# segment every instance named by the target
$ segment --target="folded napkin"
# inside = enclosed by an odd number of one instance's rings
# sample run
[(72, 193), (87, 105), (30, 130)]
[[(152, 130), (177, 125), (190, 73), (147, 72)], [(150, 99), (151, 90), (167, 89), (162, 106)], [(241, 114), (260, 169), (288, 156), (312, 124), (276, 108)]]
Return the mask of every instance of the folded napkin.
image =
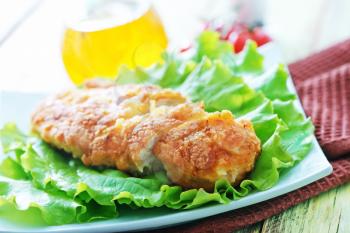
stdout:
[(311, 56), (295, 63), (291, 64), (289, 68), (306, 113), (311, 117), (316, 127), (316, 136), (329, 159), (332, 159), (343, 155), (350, 154), (350, 39)]
[(318, 181), (297, 190), (276, 198), (254, 205), (182, 225), (170, 228), (157, 230), (157, 232), (177, 233), (179, 232), (190, 233), (217, 232), (224, 233), (239, 229), (248, 225), (253, 224), (268, 218), (312, 197), (342, 184), (350, 181), (350, 40), (343, 42), (311, 56), (289, 65), (289, 68), (304, 108), (307, 115), (310, 116), (316, 127), (316, 136), (321, 146), (330, 160), (334, 170), (332, 174)]

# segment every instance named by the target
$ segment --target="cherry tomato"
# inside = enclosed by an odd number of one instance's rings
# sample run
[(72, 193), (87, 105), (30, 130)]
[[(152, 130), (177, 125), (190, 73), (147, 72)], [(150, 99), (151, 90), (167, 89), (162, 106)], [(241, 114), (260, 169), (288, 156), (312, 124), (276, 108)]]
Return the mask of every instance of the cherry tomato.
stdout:
[[(227, 41), (233, 44), (234, 50), (235, 53), (239, 53), (243, 50), (247, 40), (252, 40), (256, 42), (258, 47), (263, 45), (271, 41), (271, 38), (262, 30), (261, 23), (257, 22), (251, 25), (248, 25), (241, 22), (236, 22), (227, 28), (224, 24), (221, 24), (213, 22), (206, 22), (204, 25), (204, 30), (214, 30), (220, 34), (220, 39)], [(181, 48), (180, 52), (182, 53), (185, 52), (191, 48), (191, 46)]]
[(260, 46), (265, 44), (271, 41), (271, 39), (266, 33), (265, 34), (261, 28), (257, 27), (258, 28), (254, 28), (252, 32), (252, 38), (255, 42), (256, 40), (257, 45)]
[(252, 29), (249, 28), (245, 26), (239, 25), (241, 26), (233, 26), (229, 31), (224, 38), (224, 39), (233, 43), (235, 52), (238, 53), (243, 50), (244, 47), (247, 40), (252, 40), (256, 42), (258, 46), (268, 43), (271, 39), (267, 34), (263, 32), (263, 31), (260, 27), (256, 27)]
[(237, 54), (238, 53), (244, 49), (245, 44), (247, 40), (252, 39), (251, 36), (251, 35), (248, 31), (244, 31), (242, 32), (241, 32), (237, 35), (235, 37), (233, 41), (232, 41), (234, 46), (234, 50)]

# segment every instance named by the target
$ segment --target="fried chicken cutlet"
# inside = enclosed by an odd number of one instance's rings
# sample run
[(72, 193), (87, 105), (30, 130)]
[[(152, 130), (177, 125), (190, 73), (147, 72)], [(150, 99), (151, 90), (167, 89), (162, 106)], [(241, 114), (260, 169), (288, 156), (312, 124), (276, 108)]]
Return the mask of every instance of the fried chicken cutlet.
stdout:
[(127, 173), (139, 175), (165, 170), (170, 181), (185, 188), (204, 188), (212, 191), (216, 180), (223, 178), (227, 179), (231, 184), (236, 185), (252, 170), (256, 159), (260, 152), (260, 142), (255, 133), (251, 123), (247, 120), (236, 120), (230, 112), (225, 110), (220, 112), (209, 113), (204, 110), (203, 103), (191, 103), (186, 97), (175, 91), (150, 85), (123, 85), (117, 86), (106, 83), (90, 82), (82, 89), (76, 89), (65, 91), (47, 99), (39, 105), (32, 116), (32, 129), (46, 142), (58, 148), (70, 153), (76, 158), (80, 158), (83, 163), (88, 166), (103, 166), (114, 167)]

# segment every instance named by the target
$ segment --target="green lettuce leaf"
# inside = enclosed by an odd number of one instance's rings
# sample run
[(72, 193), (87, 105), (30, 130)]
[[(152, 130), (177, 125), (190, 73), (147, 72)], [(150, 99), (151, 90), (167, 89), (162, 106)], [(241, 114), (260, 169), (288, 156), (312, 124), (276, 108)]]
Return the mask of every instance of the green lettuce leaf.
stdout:
[(233, 49), (232, 44), (224, 42), (219, 40), (219, 34), (215, 32), (211, 31), (205, 31), (205, 32), (201, 34), (198, 38), (198, 43), (195, 44), (196, 50), (197, 51), (194, 56), (193, 59), (198, 62), (201, 61), (204, 56), (206, 56), (210, 59), (217, 59), (222, 57), (223, 55), (228, 54), (232, 54)]
[(143, 207), (154, 207), (162, 204), (162, 196), (160, 190), (161, 185), (168, 181), (157, 174), (149, 178), (145, 177), (141, 179), (134, 177), (129, 177), (125, 174), (117, 170), (113, 170), (109, 169), (101, 171), (90, 169), (84, 166), (78, 161), (65, 158), (59, 152), (40, 140), (37, 140), (34, 144), (30, 145), (26, 153), (21, 158), (22, 167), (30, 173), (34, 180), (40, 188), (45, 189), (52, 188), (66, 192), (68, 196), (75, 197), (88, 202), (92, 199), (101, 205), (111, 206), (115, 207), (114, 201), (130, 204), (132, 201), (136, 206)]
[(17, 180), (8, 178), (6, 177), (0, 176), (0, 202), (10, 203), (15, 205), (16, 209), (21, 210), (27, 210), (31, 207), (37, 208), (39, 209), (44, 220), (49, 224), (64, 224), (74, 222), (79, 214), (85, 211), (85, 207), (80, 205), (79, 203), (67, 197), (63, 194), (58, 193), (49, 193), (36, 188), (30, 181)]
[[(15, 160), (17, 160), (8, 154), (1, 156), (7, 158), (1, 162), (2, 164), (1, 171), (9, 170), (0, 176), (0, 210), (5, 208), (9, 215), (17, 210), (19, 210), (25, 213), (22, 217), (33, 219), (33, 211), (28, 211), (31, 209), (36, 209), (41, 218), (49, 225), (57, 225), (75, 222), (82, 215), (86, 212), (86, 207), (71, 198), (67, 197), (64, 193), (60, 192), (51, 193), (37, 188), (25, 174), (23, 170)], [(13, 131), (10, 133), (18, 139), (21, 134), (13, 134)]]

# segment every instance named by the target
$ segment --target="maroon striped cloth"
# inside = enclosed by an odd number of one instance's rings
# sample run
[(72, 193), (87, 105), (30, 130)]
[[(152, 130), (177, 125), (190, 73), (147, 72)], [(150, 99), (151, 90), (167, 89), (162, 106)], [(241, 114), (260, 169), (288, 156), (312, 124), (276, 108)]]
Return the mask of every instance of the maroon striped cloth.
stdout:
[(297, 190), (284, 195), (255, 205), (225, 213), (175, 227), (157, 230), (157, 232), (178, 233), (178, 232), (189, 233), (218, 232), (223, 233), (230, 232), (261, 221), (279, 213), (297, 204), (328, 190), (350, 181), (350, 40), (343, 42), (311, 56), (289, 65), (289, 68), (304, 108), (306, 112), (312, 119), (316, 127), (316, 136), (330, 161), (334, 170), (332, 174), (318, 181)]

